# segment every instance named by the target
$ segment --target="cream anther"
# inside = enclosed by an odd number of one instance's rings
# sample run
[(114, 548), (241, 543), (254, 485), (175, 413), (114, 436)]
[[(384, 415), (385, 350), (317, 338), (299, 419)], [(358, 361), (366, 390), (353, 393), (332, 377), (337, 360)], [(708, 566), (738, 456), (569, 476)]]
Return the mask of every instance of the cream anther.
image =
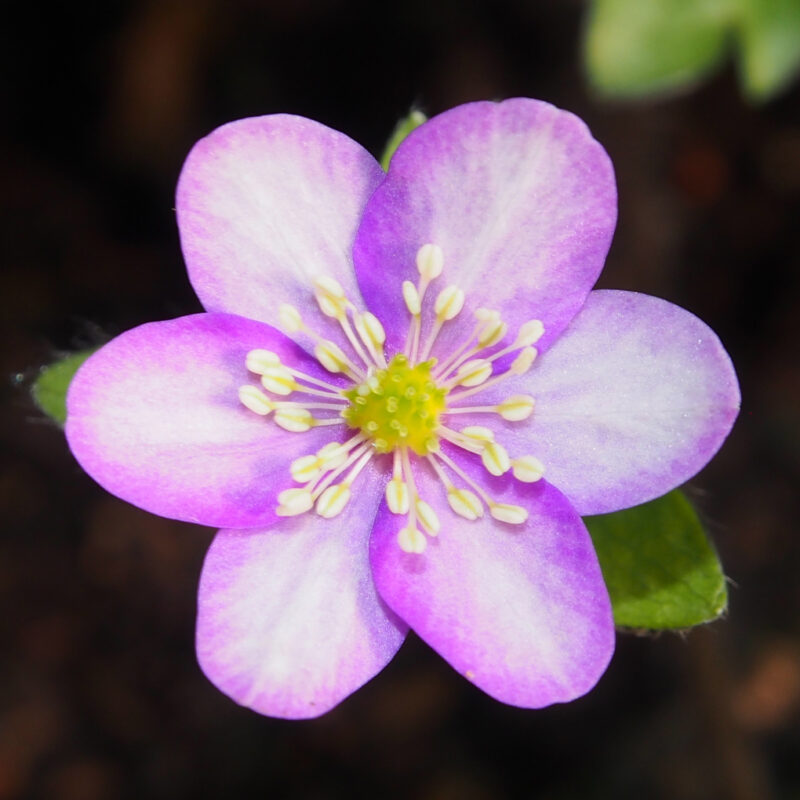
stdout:
[(390, 511), (395, 514), (404, 514), (408, 513), (409, 507), (409, 497), (408, 488), (405, 482), (399, 477), (395, 477), (387, 483), (385, 492), (386, 500)]
[(460, 433), (473, 439), (475, 439), (481, 442), (492, 442), (495, 440), (494, 433), (491, 429), (481, 426), (468, 426), (461, 430)]
[(321, 463), (322, 467), (326, 470), (332, 470), (344, 464), (347, 459), (350, 448), (362, 440), (362, 437), (354, 437), (349, 443), (343, 444), (336, 442), (331, 442), (320, 449), (316, 454)]
[(481, 348), (486, 348), (491, 347), (501, 341), (505, 336), (508, 330), (508, 325), (504, 322), (498, 317), (487, 321), (481, 329), (478, 336), (478, 342)]
[(454, 285), (450, 285), (440, 292), (435, 302), (434, 310), (438, 318), (445, 321), (451, 320), (459, 314), (463, 307), (465, 300), (465, 294), (461, 289)]
[(398, 534), (398, 544), (403, 551), (409, 553), (420, 554), (425, 551), (427, 544), (424, 534), (418, 530), (415, 525), (410, 525), (403, 528)]
[(321, 459), (316, 455), (306, 455), (298, 458), (291, 462), (290, 471), (293, 479), (299, 483), (308, 483), (316, 479), (319, 475), (321, 471)]
[(492, 320), (499, 319), (500, 315), (498, 311), (481, 307), (477, 309), (474, 313), (475, 318), (481, 322), (484, 323), (488, 322)]
[(293, 488), (281, 492), (278, 496), (279, 505), (276, 510), (277, 516), (295, 516), (306, 512), (312, 507), (313, 503), (311, 494), (307, 489), (297, 488)]
[(455, 376), (448, 381), (448, 385), (459, 385), (467, 387), (472, 387), (477, 386), (485, 382), (492, 375), (492, 363), (484, 359), (475, 359), (465, 363), (459, 367)]
[(330, 372), (335, 373), (346, 372), (349, 365), (348, 359), (340, 348), (332, 342), (326, 340), (321, 342), (314, 348), (315, 356), (322, 366)]
[(288, 333), (294, 333), (300, 331), (303, 327), (302, 317), (294, 306), (287, 304), (282, 304), (279, 309), (279, 321), (282, 328)]
[(490, 507), (490, 512), (491, 516), (499, 521), (511, 524), (522, 524), (527, 520), (528, 516), (527, 510), (520, 506), (502, 503), (493, 503)]
[(528, 371), (533, 363), (538, 353), (535, 347), (526, 347), (513, 361), (509, 369), (509, 373), (519, 376)]
[(443, 251), (438, 245), (429, 243), (422, 246), (418, 251), (416, 257), (416, 262), (419, 273), (423, 279), (429, 281), (434, 279), (440, 275), (443, 269), (444, 261)]
[(415, 501), (415, 508), (418, 519), (428, 534), (432, 536), (436, 536), (440, 529), (440, 523), (438, 517), (431, 506), (425, 501), (418, 497)]
[(534, 409), (535, 401), (533, 397), (528, 395), (515, 395), (506, 399), (496, 407), (498, 413), (505, 419), (509, 421), (520, 421), (529, 417)]
[(523, 324), (519, 329), (515, 343), (515, 347), (526, 347), (535, 344), (541, 338), (544, 333), (544, 328), (543, 323), (539, 320), (532, 320)]
[(452, 510), (457, 514), (469, 520), (474, 520), (483, 516), (483, 506), (479, 498), (472, 492), (466, 489), (457, 489), (453, 487), (448, 489), (447, 496), (448, 502)]
[(313, 284), (315, 296), (320, 309), (326, 316), (331, 317), (338, 318), (344, 315), (347, 302), (344, 292), (340, 284), (333, 278), (326, 276), (319, 276), (314, 279)]
[(289, 370), (281, 364), (276, 365), (264, 365), (261, 377), (261, 382), (264, 387), (268, 391), (278, 395), (285, 396), (290, 394), (297, 388), (297, 384)]
[(363, 314), (359, 314), (354, 317), (354, 324), (359, 335), (367, 345), (372, 345), (376, 350), (380, 350), (385, 342), (386, 336), (384, 328), (376, 316), (369, 312), (364, 312)]
[(409, 311), (414, 316), (418, 316), (421, 311), (421, 302), (419, 294), (415, 285), (411, 281), (405, 280), (402, 285), (402, 291), (404, 300)]
[(498, 476), (502, 475), (510, 469), (511, 465), (510, 459), (507, 452), (503, 446), (495, 442), (489, 442), (485, 446), (481, 454), (481, 459), (486, 469), (493, 475)]
[(315, 421), (310, 412), (302, 408), (281, 408), (275, 411), (274, 420), (279, 426), (290, 432), (304, 432), (310, 429), (314, 425)]
[(265, 369), (272, 366), (280, 365), (280, 359), (276, 353), (262, 349), (256, 349), (247, 353), (246, 358), (246, 368), (251, 372), (258, 374), (263, 374)]
[(316, 510), (319, 515), (325, 518), (331, 518), (338, 515), (344, 508), (348, 502), (351, 496), (351, 491), (347, 482), (339, 484), (334, 484), (325, 489), (319, 497), (316, 504)]
[(251, 385), (244, 385), (239, 388), (238, 396), (240, 400), (245, 407), (259, 415), (264, 416), (268, 415), (274, 408), (273, 402), (256, 387)]
[(526, 483), (531, 483), (539, 481), (544, 476), (544, 465), (536, 458), (532, 456), (523, 456), (512, 460), (513, 475), (516, 479)]

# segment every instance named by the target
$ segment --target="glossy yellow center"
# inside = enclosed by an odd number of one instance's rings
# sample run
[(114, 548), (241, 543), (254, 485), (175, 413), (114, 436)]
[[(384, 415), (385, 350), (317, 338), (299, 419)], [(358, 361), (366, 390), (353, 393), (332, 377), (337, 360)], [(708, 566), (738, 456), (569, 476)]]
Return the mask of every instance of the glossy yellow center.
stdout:
[(437, 450), (439, 418), (445, 407), (446, 388), (438, 387), (430, 375), (435, 359), (411, 366), (406, 355), (398, 354), (392, 358), (386, 369), (379, 369), (364, 382), (345, 392), (350, 405), (341, 413), (349, 427), (359, 429), (371, 439), (378, 454), (390, 452), (399, 446), (406, 446), (421, 456)]

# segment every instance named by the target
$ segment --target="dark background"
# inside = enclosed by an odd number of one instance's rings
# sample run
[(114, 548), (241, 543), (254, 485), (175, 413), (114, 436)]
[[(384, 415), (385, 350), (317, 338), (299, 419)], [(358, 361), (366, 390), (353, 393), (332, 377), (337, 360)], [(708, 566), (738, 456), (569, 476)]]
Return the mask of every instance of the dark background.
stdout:
[[(420, 798), (434, 800), (501, 798), (800, 798), (800, 640), (799, 636), (800, 308), (800, 90), (796, 87), (763, 107), (749, 107), (740, 96), (733, 67), (684, 96), (630, 104), (605, 102), (590, 92), (578, 57), (585, 4), (571, 1), (348, 3), (343, 0), (35, 3), (4, 16), (0, 37), (2, 304), (1, 359), (3, 382), (0, 560), (0, 799), (96, 800), (111, 798)], [(740, 420), (718, 458), (687, 487), (716, 542), (731, 583), (729, 617), (685, 636), (619, 637), (618, 654), (594, 692), (573, 704), (531, 712), (500, 705), (469, 685), (413, 635), (385, 672), (327, 716), (300, 724), (268, 719), (236, 706), (205, 680), (194, 661), (193, 640), (196, 580), (212, 531), (150, 516), (104, 493), (75, 464), (57, 427), (41, 418), (27, 397), (31, 378), (60, 352), (99, 342), (135, 324), (200, 310), (184, 274), (172, 209), (174, 186), (183, 158), (195, 140), (226, 120), (272, 112), (298, 112), (344, 131), (378, 154), (395, 121), (415, 103), (431, 115), (464, 101), (520, 94), (545, 99), (582, 115), (614, 160), (620, 187), (620, 222), (601, 285), (658, 294), (697, 313), (721, 335), (738, 367), (745, 402)]]

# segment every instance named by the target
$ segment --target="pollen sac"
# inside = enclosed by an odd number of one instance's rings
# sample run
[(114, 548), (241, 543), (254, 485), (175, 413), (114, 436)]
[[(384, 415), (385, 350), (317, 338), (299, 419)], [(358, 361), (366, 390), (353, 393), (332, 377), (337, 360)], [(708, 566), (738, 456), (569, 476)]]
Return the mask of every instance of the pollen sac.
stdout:
[(343, 393), (351, 405), (342, 414), (349, 427), (359, 429), (368, 436), (378, 453), (387, 453), (399, 446), (406, 446), (419, 455), (426, 455), (438, 446), (438, 438), (435, 432), (439, 424), (439, 417), (445, 407), (446, 388), (437, 386), (430, 374), (434, 360), (411, 366), (405, 354), (398, 354), (392, 358), (386, 369), (378, 370), (366, 381)]

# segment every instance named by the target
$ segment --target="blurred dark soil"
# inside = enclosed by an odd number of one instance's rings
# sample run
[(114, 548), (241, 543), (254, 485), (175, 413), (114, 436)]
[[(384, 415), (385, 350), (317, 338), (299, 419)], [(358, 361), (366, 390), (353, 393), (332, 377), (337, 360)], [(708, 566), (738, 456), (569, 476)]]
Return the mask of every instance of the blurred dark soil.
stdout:
[[(590, 94), (579, 64), (582, 2), (448, 0), (385, 5), (324, 0), (130, 2), (15, 5), (0, 30), (2, 269), (2, 414), (0, 574), (0, 799), (109, 800), (120, 798), (421, 798), (425, 800), (482, 800), (492, 798), (642, 798), (694, 800), (800, 798), (800, 535), (800, 88), (758, 108), (740, 98), (732, 68), (685, 96), (637, 104), (608, 103)], [(722, 336), (738, 368), (745, 400), (739, 423), (718, 458), (688, 487), (717, 544), (731, 582), (729, 617), (687, 636), (619, 637), (618, 654), (594, 693), (574, 703), (533, 713), (503, 706), (477, 692), (413, 636), (383, 674), (325, 718), (300, 724), (267, 719), (235, 706), (204, 679), (192, 653), (196, 581), (212, 531), (153, 517), (107, 495), (78, 469), (59, 430), (33, 409), (27, 391), (40, 366), (66, 350), (98, 343), (133, 325), (200, 309), (185, 278), (172, 211), (174, 183), (192, 142), (226, 120), (276, 111), (304, 114), (344, 131), (378, 154), (395, 121), (415, 103), (431, 114), (467, 100), (518, 95), (543, 98), (582, 115), (614, 159), (620, 185), (620, 224), (601, 285), (660, 295), (697, 313)]]

